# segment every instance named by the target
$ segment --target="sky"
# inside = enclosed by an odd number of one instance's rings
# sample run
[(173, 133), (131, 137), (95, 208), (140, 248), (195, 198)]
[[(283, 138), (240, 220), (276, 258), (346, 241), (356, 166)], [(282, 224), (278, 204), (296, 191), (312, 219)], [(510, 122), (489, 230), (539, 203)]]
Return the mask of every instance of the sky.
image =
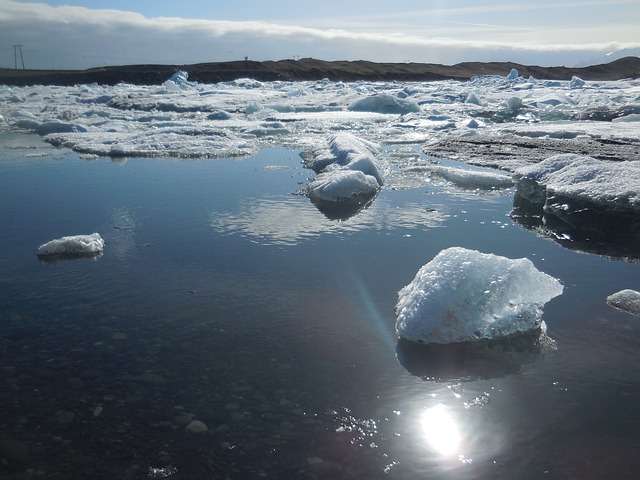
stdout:
[(0, 0), (0, 68), (30, 68), (81, 69), (111, 65), (142, 64), (170, 64), (175, 65), (248, 59), (261, 61), (310, 57), (325, 60), (365, 60), (383, 62), (408, 62), (453, 64), (465, 61), (509, 61), (546, 66), (580, 66), (609, 61), (625, 54), (640, 55), (640, 0), (488, 0), (313, 0), (108, 0), (52, 0), (36, 2)]

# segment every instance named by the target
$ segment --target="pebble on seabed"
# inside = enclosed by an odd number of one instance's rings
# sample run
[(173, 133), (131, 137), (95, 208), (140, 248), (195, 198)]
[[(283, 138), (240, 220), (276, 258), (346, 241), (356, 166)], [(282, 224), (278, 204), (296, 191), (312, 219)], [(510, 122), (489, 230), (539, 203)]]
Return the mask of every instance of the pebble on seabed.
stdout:
[(208, 427), (202, 422), (198, 420), (193, 420), (188, 424), (186, 425), (185, 430), (186, 430), (192, 433), (203, 433), (208, 431)]

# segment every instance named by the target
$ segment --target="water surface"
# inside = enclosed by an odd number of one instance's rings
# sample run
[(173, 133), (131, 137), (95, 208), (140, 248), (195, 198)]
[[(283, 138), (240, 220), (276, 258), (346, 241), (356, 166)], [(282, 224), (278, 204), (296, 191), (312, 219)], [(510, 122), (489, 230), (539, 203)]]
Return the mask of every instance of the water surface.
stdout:
[[(640, 319), (605, 305), (606, 296), (624, 288), (640, 289), (638, 264), (570, 250), (511, 222), (512, 193), (480, 194), (437, 185), (382, 191), (366, 209), (344, 221), (330, 220), (297, 192), (311, 175), (294, 150), (270, 149), (245, 160), (83, 159), (74, 153), (45, 146), (37, 137), (2, 134), (0, 157), (0, 246), (0, 303), (1, 409), (0, 473), (16, 478), (39, 471), (47, 478), (549, 478), (632, 478), (640, 472), (637, 404), (640, 397)], [(455, 245), (514, 258), (526, 257), (565, 285), (565, 293), (546, 305), (544, 318), (556, 349), (527, 345), (502, 346), (469, 358), (459, 351), (416, 352), (396, 340), (394, 329), (396, 293), (438, 252)], [(60, 236), (98, 232), (106, 240), (105, 254), (97, 259), (43, 264), (35, 255), (39, 245)], [(193, 419), (207, 424), (208, 433), (191, 434), (183, 427)]]

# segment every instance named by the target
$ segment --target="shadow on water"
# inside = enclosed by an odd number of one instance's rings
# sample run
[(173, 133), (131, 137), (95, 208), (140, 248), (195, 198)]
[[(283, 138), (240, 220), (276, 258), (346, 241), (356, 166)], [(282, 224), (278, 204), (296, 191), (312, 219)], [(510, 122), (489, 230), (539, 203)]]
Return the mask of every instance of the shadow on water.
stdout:
[(628, 211), (616, 212), (591, 204), (580, 203), (568, 198), (556, 195), (552, 198), (547, 198), (544, 205), (531, 201), (516, 193), (514, 199), (511, 217), (515, 222), (543, 237), (551, 239), (567, 249), (594, 254), (635, 263), (640, 261), (640, 214)]
[(441, 382), (454, 381), (471, 381), (504, 377), (511, 374), (519, 373), (524, 365), (534, 363), (537, 359), (551, 356), (556, 348), (555, 342), (542, 329), (535, 332), (511, 337), (499, 340), (454, 343), (448, 344), (420, 344), (400, 339), (396, 346), (396, 355), (398, 360), (409, 373), (422, 379)]

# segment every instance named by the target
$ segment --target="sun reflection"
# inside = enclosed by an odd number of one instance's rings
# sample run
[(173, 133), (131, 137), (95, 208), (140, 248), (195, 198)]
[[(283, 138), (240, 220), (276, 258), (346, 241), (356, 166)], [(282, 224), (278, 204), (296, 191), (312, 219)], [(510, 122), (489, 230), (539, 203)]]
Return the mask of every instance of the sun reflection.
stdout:
[(421, 426), (425, 436), (431, 447), (439, 453), (445, 455), (450, 455), (456, 452), (461, 440), (460, 432), (453, 418), (443, 404), (439, 404), (426, 410), (422, 416), (421, 421)]

